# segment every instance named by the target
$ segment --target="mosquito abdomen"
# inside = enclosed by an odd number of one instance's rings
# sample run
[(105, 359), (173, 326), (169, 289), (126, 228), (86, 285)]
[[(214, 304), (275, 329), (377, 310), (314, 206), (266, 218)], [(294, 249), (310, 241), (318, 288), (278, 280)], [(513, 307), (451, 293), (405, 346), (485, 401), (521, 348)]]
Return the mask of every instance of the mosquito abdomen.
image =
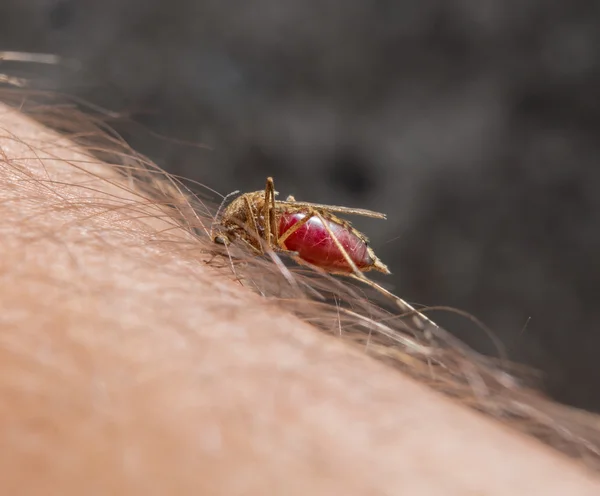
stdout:
[[(297, 252), (300, 259), (319, 267), (329, 272), (342, 272), (349, 273), (354, 272), (331, 235), (318, 217), (312, 217), (304, 224), (282, 242), (286, 250)], [(358, 269), (366, 269), (372, 266), (374, 262), (370, 255), (366, 242), (351, 231), (348, 227), (330, 220), (325, 220), (329, 227)], [(297, 213), (285, 213), (280, 216), (279, 223), (279, 235), (283, 236), (291, 227), (306, 216), (307, 214), (299, 212)]]

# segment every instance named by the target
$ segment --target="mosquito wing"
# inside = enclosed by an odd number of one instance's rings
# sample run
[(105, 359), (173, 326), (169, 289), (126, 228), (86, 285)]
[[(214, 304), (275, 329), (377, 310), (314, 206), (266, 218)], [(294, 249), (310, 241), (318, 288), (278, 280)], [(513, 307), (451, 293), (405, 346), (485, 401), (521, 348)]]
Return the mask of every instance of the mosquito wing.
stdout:
[(338, 213), (361, 216), (379, 219), (387, 219), (386, 214), (381, 213), (369, 210), (348, 207), (320, 204), (307, 202), (291, 201), (282, 201), (278, 200), (277, 203), (283, 205), (298, 207), (304, 207), (311, 208)]

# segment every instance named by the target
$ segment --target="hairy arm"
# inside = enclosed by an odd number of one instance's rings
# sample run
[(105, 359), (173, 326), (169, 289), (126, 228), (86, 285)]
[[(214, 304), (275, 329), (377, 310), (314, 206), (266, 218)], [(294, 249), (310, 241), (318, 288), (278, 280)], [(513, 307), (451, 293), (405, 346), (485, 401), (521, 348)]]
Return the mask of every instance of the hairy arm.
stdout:
[[(202, 263), (202, 255), (190, 256), (194, 241), (107, 165), (92, 161), (72, 144), (8, 108), (0, 107), (0, 352), (0, 485), (6, 494), (284, 494), (288, 495), (383, 494), (503, 495), (508, 494), (600, 494), (600, 482), (577, 465), (531, 440), (520, 436), (441, 397), (265, 302)], [(188, 250), (168, 248), (186, 245)]]

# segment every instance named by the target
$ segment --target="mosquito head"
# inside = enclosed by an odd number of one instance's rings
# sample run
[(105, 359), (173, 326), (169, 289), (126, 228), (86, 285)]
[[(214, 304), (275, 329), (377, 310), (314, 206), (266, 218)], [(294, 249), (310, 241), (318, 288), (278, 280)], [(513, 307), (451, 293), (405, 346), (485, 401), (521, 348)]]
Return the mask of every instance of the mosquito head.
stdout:
[(229, 239), (225, 236), (221, 234), (219, 234), (213, 237), (213, 242), (223, 245), (228, 245), (229, 243)]

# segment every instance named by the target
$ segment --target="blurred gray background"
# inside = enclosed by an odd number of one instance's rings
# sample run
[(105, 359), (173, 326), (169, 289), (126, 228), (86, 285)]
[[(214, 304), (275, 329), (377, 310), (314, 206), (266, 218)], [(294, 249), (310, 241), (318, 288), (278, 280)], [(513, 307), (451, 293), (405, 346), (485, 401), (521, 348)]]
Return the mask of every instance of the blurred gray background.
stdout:
[[(371, 237), (373, 246), (395, 275), (385, 280), (402, 296), (417, 303), (451, 305), (473, 313), (493, 328), (509, 350), (510, 357), (543, 369), (547, 390), (559, 400), (600, 411), (600, 307), (598, 303), (600, 230), (600, 2), (589, 0), (230, 0), (2, 0), (0, 7), (0, 49), (55, 53), (80, 61), (80, 70), (44, 71), (44, 86), (79, 96), (129, 116), (151, 130), (171, 138), (209, 144), (211, 151), (164, 140), (127, 123), (116, 126), (134, 147), (170, 171), (199, 181), (221, 192), (262, 189), (266, 175), (274, 175), (278, 191), (303, 200), (369, 208), (388, 213), (389, 221), (357, 220), (356, 225)], [(456, 316), (436, 314), (435, 319), (483, 352), (495, 351), (483, 333)]]

